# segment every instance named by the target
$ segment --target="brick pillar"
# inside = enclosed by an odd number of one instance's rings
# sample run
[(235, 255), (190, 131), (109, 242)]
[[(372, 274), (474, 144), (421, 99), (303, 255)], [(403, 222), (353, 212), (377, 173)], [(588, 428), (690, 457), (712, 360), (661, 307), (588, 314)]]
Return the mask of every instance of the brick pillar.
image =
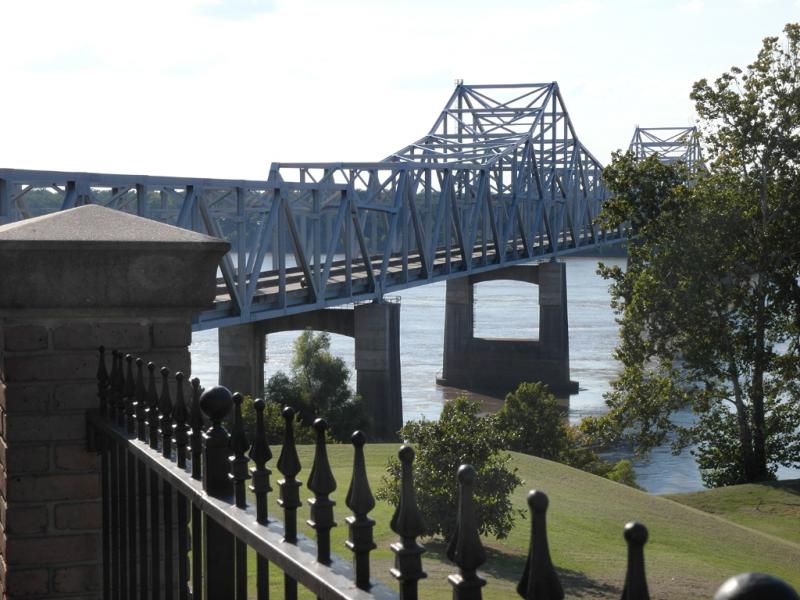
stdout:
[(142, 355), (147, 359), (190, 373), (191, 318), (212, 302), (217, 261), (227, 248), (226, 242), (97, 206), (85, 206), (0, 227), (0, 378), (0, 582), (3, 598), (99, 598), (101, 558), (99, 460), (86, 449), (85, 409), (96, 406), (97, 345)]

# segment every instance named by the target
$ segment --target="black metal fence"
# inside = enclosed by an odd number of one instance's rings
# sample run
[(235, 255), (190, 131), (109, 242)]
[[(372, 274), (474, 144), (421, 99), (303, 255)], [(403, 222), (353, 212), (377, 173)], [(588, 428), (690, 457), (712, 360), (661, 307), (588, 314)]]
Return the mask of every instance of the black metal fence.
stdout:
[[(354, 460), (346, 504), (353, 514), (345, 519), (350, 531), (346, 547), (353, 552), (352, 563), (331, 554), (330, 531), (334, 524), (334, 503), (329, 496), (337, 487), (327, 456), (324, 420), (317, 418), (314, 460), (307, 485), (311, 492), (309, 525), (316, 531), (314, 542), (297, 533), (297, 510), (302, 506), (297, 477), (301, 467), (293, 435), (294, 410), (284, 408), (285, 432), (277, 467), (284, 478), (277, 482), (283, 523), (267, 514), (267, 497), (271, 491), (269, 461), (273, 458), (265, 435), (264, 400), (254, 400), (257, 421), (254, 439), (248, 441), (242, 419), (242, 396), (219, 386), (203, 392), (197, 379), (187, 382), (180, 372), (171, 377), (168, 370), (129, 355), (113, 352), (109, 372), (102, 347), (97, 371), (99, 408), (88, 413), (90, 447), (102, 455), (103, 597), (117, 599), (243, 600), (248, 597), (248, 547), (256, 552), (255, 590), (257, 599), (270, 598), (270, 567), (281, 570), (283, 598), (296, 599), (300, 585), (321, 599), (418, 599), (418, 581), (426, 577), (421, 558), (426, 549), (416, 541), (422, 530), (422, 517), (416, 503), (412, 477), (414, 450), (409, 446), (400, 447), (401, 485), (399, 504), (390, 523), (399, 540), (390, 546), (396, 561), (390, 575), (399, 582), (399, 593), (370, 577), (370, 552), (376, 548), (372, 532), (375, 522), (368, 515), (375, 505), (367, 477), (364, 454), (365, 434), (356, 431), (352, 437)], [(454, 600), (480, 600), (486, 582), (477, 572), (487, 559), (479, 535), (472, 497), (475, 469), (463, 464), (457, 474), (460, 487), (457, 531), (446, 552), (459, 571), (449, 576)], [(565, 595), (549, 554), (546, 530), (547, 495), (532, 490), (527, 497), (531, 513), (531, 538), (527, 561), (516, 591), (527, 600), (559, 600)], [(786, 583), (766, 575), (746, 574), (721, 586), (714, 599), (799, 599)], [(649, 599), (643, 552), (648, 530), (637, 522), (624, 527), (629, 555), (622, 600)], [(222, 425), (233, 409), (231, 433)], [(247, 481), (256, 505), (247, 505)], [(178, 390), (173, 401), (170, 388)]]

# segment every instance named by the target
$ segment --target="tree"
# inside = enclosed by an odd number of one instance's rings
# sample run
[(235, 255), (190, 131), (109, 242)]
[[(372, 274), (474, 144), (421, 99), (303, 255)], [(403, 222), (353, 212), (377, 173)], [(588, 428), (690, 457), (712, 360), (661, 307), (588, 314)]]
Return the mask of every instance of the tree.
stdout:
[(369, 431), (370, 425), (364, 404), (359, 396), (354, 395), (348, 384), (350, 372), (342, 359), (330, 354), (330, 335), (306, 330), (295, 340), (291, 376), (279, 371), (269, 379), (266, 386), (266, 395), (269, 400), (281, 406), (291, 406), (298, 411), (303, 425), (310, 426), (316, 417), (324, 417), (328, 422), (330, 435), (335, 441), (348, 441), (353, 431), (360, 429)]
[(614, 463), (602, 459), (595, 450), (596, 442), (590, 438), (579, 428), (569, 425), (557, 399), (542, 382), (528, 383), (522, 382), (515, 391), (507, 394), (503, 407), (497, 414), (497, 429), (505, 441), (507, 449), (559, 462), (633, 487), (638, 487), (631, 462), (624, 459)]
[[(458, 496), (457, 470), (461, 464), (471, 464), (477, 471), (474, 494), (477, 521), (481, 535), (494, 535), (497, 539), (505, 538), (511, 530), (515, 514), (509, 495), (523, 482), (508, 465), (511, 456), (504, 452), (505, 441), (498, 433), (495, 416), (479, 416), (480, 404), (463, 396), (446, 402), (438, 421), (421, 420), (407, 422), (400, 432), (400, 437), (415, 446), (414, 478), (418, 503), (425, 522), (425, 535), (431, 536), (440, 535), (449, 540), (455, 528)], [(396, 506), (399, 498), (400, 463), (393, 458), (388, 465), (388, 477), (384, 477), (383, 484), (377, 496)]]
[[(613, 196), (600, 219), (605, 227), (629, 223), (634, 227), (627, 270), (601, 265), (599, 272), (611, 281), (612, 304), (620, 316), (620, 342), (615, 354), (623, 368), (606, 399), (611, 411), (603, 417), (586, 421), (584, 430), (611, 440), (629, 437), (643, 452), (671, 438), (675, 452), (692, 445), (705, 484), (713, 486), (772, 479), (778, 465), (800, 466), (800, 392), (797, 381), (800, 370), (800, 288), (800, 103), (800, 24), (786, 25), (784, 42), (767, 37), (755, 62), (743, 70), (734, 67), (710, 85), (706, 80), (695, 82), (691, 96), (696, 103), (708, 165), (685, 184), (687, 172), (681, 165), (663, 165), (653, 158), (638, 162), (629, 154), (616, 153), (603, 175)], [(697, 416), (693, 424), (679, 425), (673, 417), (676, 410), (689, 406)]]
[(564, 421), (564, 416), (554, 395), (550, 393), (546, 385), (542, 383), (528, 383), (522, 382), (515, 391), (507, 394), (502, 408), (497, 414), (498, 428), (507, 439), (507, 448), (513, 450), (551, 460), (560, 460), (567, 449), (569, 441), (568, 426)]

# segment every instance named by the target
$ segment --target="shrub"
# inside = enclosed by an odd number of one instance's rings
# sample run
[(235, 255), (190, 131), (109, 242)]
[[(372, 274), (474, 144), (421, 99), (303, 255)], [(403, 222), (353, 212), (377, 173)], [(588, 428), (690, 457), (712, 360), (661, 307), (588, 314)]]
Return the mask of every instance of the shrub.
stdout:
[[(511, 504), (510, 495), (522, 482), (516, 474), (516, 470), (509, 467), (510, 456), (504, 452), (505, 440), (498, 434), (495, 416), (479, 416), (479, 402), (460, 397), (446, 403), (438, 421), (421, 420), (408, 422), (400, 431), (401, 438), (415, 446), (414, 479), (418, 503), (425, 522), (424, 535), (431, 536), (441, 535), (448, 540), (454, 531), (458, 498), (457, 468), (462, 464), (472, 464), (477, 473), (474, 491), (477, 518), (481, 535), (492, 535), (499, 539), (506, 537), (511, 530), (516, 512)], [(399, 498), (400, 463), (394, 458), (387, 467), (388, 472), (377, 495), (396, 506)]]
[(564, 415), (554, 395), (550, 393), (546, 385), (539, 382), (535, 383), (521, 383), (517, 389), (507, 395), (503, 406), (497, 415), (498, 426), (507, 439), (509, 449), (552, 460), (561, 460), (569, 445), (568, 427), (564, 422)]

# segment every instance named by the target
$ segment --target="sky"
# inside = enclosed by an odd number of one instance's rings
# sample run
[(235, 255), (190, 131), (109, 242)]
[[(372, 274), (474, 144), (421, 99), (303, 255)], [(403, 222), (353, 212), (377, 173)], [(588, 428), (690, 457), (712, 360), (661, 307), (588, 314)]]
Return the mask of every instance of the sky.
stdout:
[(0, 168), (79, 171), (265, 180), (271, 162), (379, 160), (426, 134), (460, 78), (467, 83), (532, 83), (557, 81), (580, 140), (605, 164), (613, 150), (627, 146), (636, 126), (686, 126), (695, 122), (689, 95), (692, 83), (701, 78), (713, 79), (733, 65), (746, 66), (754, 59), (764, 37), (778, 35), (786, 23), (800, 21), (800, 0), (403, 0), (343, 0), (0, 0)]

